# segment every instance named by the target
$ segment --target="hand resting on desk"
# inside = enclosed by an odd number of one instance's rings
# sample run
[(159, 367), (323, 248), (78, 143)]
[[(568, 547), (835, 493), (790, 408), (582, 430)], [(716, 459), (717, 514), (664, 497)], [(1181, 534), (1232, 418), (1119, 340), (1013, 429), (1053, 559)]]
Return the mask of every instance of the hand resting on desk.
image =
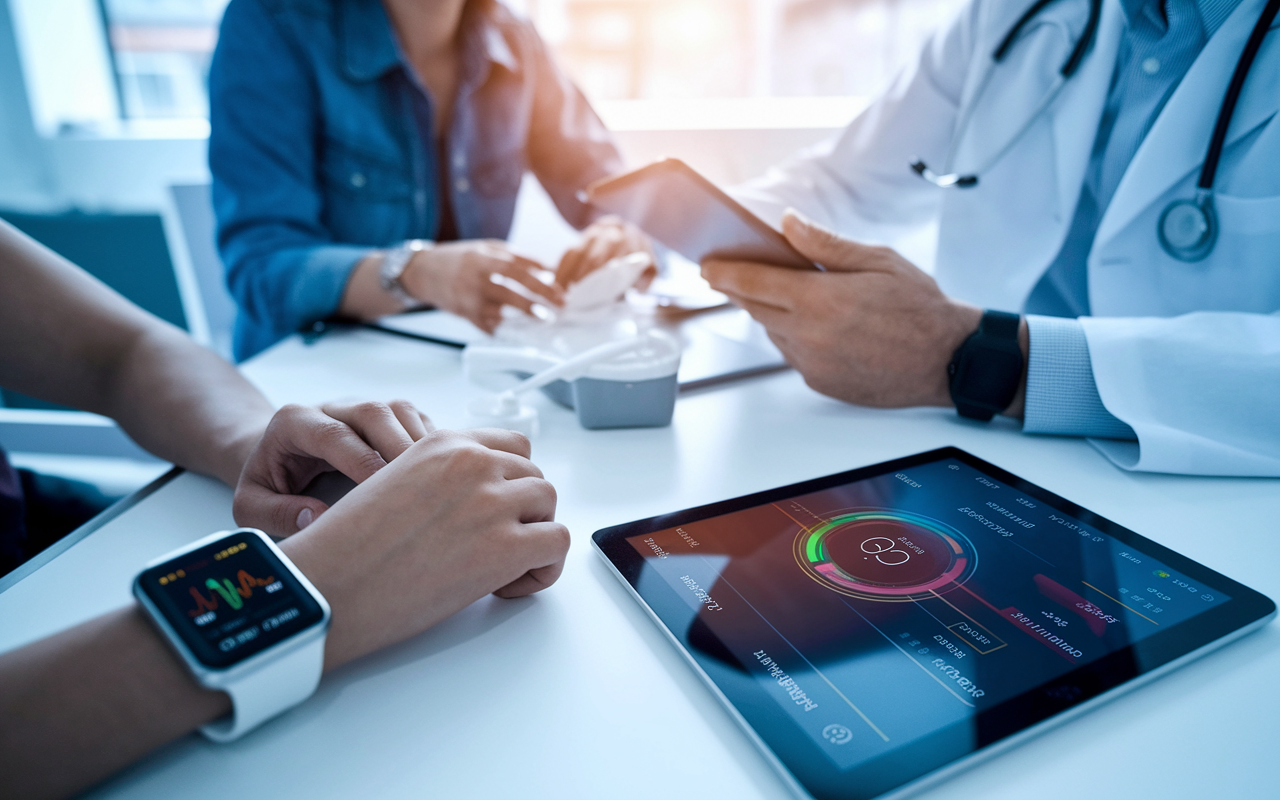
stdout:
[(429, 434), (350, 493), (304, 531), (289, 538), (280, 546), (332, 604), (332, 621), (324, 658), (328, 669), (417, 634), (490, 593), (509, 598), (531, 594), (551, 585), (560, 575), (569, 545), (568, 529), (554, 521), (556, 491), (529, 459), (529, 440), (511, 431), (482, 430), (465, 432), (437, 431)]

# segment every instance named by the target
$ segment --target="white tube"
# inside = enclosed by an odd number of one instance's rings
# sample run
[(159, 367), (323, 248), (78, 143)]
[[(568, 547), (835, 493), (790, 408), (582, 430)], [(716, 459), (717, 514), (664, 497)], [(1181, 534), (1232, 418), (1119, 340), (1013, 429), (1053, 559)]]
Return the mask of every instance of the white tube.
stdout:
[(530, 377), (503, 393), (500, 397), (511, 396), (512, 398), (527, 391), (540, 388), (557, 380), (572, 381), (583, 375), (594, 364), (640, 348), (653, 338), (646, 332), (632, 338), (606, 343), (590, 349)]

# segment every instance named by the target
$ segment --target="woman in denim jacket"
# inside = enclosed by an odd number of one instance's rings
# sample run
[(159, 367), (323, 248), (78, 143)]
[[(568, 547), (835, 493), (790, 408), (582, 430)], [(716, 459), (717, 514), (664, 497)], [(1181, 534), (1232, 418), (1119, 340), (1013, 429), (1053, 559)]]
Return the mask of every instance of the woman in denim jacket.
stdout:
[(513, 253), (505, 246), (523, 173), (532, 170), (568, 222), (585, 230), (584, 240), (561, 261), (560, 277), (565, 282), (617, 255), (646, 247), (643, 235), (615, 219), (596, 220), (576, 194), (594, 180), (621, 171), (622, 161), (608, 132), (578, 90), (556, 66), (531, 24), (494, 0), (232, 0), (225, 13), (210, 76), (211, 118), (210, 159), (219, 248), (240, 310), (235, 339), (236, 356), (243, 359), (317, 320), (336, 315), (366, 319), (424, 304), (451, 310), (490, 332), (500, 321), (504, 304), (530, 311), (532, 302), (509, 287), (512, 280), (549, 305), (561, 302), (563, 287), (538, 280), (541, 265)]

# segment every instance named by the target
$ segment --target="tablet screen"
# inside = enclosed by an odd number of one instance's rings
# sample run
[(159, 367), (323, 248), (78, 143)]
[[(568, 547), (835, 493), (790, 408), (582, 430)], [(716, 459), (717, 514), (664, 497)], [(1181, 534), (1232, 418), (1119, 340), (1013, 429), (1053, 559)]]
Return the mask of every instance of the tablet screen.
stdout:
[[(768, 747), (818, 797), (873, 797), (1064, 710), (1222, 635), (1222, 614), (1209, 629), (1186, 630), (1249, 591), (1180, 556), (955, 449), (852, 473), (597, 534), (600, 546), (639, 594)], [(1164, 644), (1144, 649), (1142, 643), (1158, 639)]]

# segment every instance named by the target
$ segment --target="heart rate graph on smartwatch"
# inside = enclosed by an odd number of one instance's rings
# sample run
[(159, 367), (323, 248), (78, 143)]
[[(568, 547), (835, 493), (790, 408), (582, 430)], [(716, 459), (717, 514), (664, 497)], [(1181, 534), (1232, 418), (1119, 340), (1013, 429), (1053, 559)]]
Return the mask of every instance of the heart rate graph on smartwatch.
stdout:
[(201, 727), (203, 735), (217, 742), (232, 741), (313, 694), (322, 675), (330, 609), (324, 597), (266, 534), (253, 528), (217, 532), (149, 563), (133, 581), (133, 595), (201, 686), (226, 692), (232, 701), (232, 714)]
[(249, 532), (220, 540), (143, 571), (137, 583), (190, 652), (203, 666), (216, 670), (230, 667), (323, 620), (322, 608), (256, 534)]

